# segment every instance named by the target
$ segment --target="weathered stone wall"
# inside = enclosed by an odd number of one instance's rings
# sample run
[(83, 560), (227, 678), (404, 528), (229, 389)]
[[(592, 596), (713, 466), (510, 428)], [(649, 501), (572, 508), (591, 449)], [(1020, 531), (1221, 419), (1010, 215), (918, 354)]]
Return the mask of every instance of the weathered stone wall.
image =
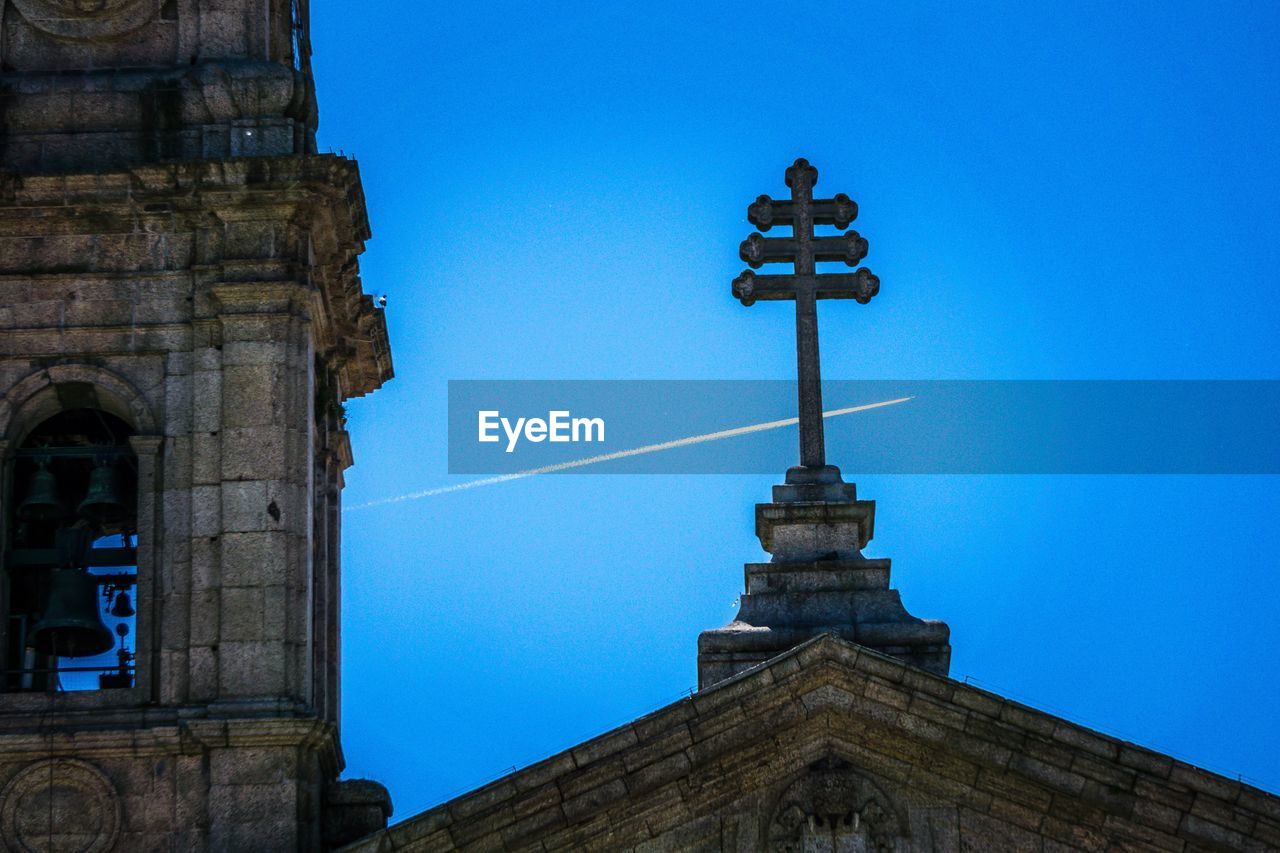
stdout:
[(300, 721), (181, 721), (175, 717), (165, 724), (157, 720), (136, 728), (72, 733), (73, 721), (62, 734), (51, 724), (45, 734), (0, 734), (0, 843), (12, 850), (319, 850), (319, 823), (304, 816), (318, 814), (325, 781), (334, 774), (332, 731), (320, 723)]
[(313, 156), (317, 112), (310, 68), (307, 0), (0, 0), (0, 456), (10, 477), (10, 451), (42, 420), (76, 403), (112, 412), (132, 426), (138, 463), (139, 525), (135, 687), (86, 693), (0, 693), (0, 840), (13, 849), (148, 850), (310, 850), (385, 819), (385, 792), (375, 785), (338, 787), (340, 500), (342, 473), (352, 462), (341, 401), (371, 391), (392, 375), (385, 324), (359, 282), (357, 260), (369, 233), (357, 168), (344, 158)]
[(165, 159), (217, 159), (248, 156), (314, 153), (316, 110), (310, 71), (305, 1), (295, 17), (292, 0), (221, 0), (215, 4), (185, 0), (102, 0), (95, 9), (71, 0), (1, 0), (0, 15), (0, 167), (21, 172), (67, 172), (97, 170)]
[(118, 834), (115, 849), (317, 850), (325, 793), (342, 766), (337, 740), (339, 492), (351, 458), (340, 403), (377, 387), (392, 373), (382, 316), (362, 290), (355, 265), (368, 233), (355, 164), (332, 156), (144, 166), (118, 173), (0, 178), (0, 442), (15, 447), (31, 426), (58, 410), (67, 389), (90, 387), (94, 404), (127, 420), (137, 432), (140, 512), (137, 685), (132, 689), (62, 694), (0, 693), (0, 830), (31, 834), (50, 799), (70, 816), (89, 801), (95, 832)]

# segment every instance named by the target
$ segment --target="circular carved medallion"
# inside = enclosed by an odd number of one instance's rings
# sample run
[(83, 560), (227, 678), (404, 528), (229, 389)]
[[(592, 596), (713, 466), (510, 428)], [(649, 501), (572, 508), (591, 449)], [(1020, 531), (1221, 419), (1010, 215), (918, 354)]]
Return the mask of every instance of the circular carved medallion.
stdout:
[(0, 795), (0, 836), (8, 849), (28, 853), (105, 853), (114, 847), (121, 822), (119, 797), (110, 780), (94, 766), (82, 761), (67, 759), (53, 759), (34, 763), (20, 771), (8, 784)]
[(158, 0), (11, 0), (27, 21), (40, 30), (68, 39), (85, 40), (114, 37), (130, 32), (147, 23), (155, 16)]

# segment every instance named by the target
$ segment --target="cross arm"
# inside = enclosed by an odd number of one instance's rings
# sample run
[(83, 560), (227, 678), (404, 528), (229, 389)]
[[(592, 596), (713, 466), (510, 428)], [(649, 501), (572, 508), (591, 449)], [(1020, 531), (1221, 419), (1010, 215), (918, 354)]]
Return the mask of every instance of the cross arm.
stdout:
[[(748, 208), (748, 221), (762, 231), (767, 231), (774, 226), (789, 226), (794, 224), (796, 212), (795, 208), (796, 202), (789, 200), (773, 200), (769, 195), (761, 195)], [(810, 202), (814, 225), (833, 225), (841, 229), (845, 228), (858, 217), (858, 205), (844, 193), (840, 193), (829, 199), (816, 199)]]
[(800, 287), (813, 287), (817, 299), (853, 299), (865, 305), (878, 293), (880, 281), (868, 268), (861, 268), (852, 273), (807, 276), (789, 275), (759, 275), (751, 271), (744, 271), (733, 283), (732, 293), (745, 305), (750, 307), (755, 301), (794, 300)]
[[(740, 258), (755, 270), (765, 263), (792, 262), (796, 260), (799, 245), (795, 238), (767, 238), (758, 233), (754, 233), (740, 244)], [(855, 231), (835, 236), (814, 237), (811, 241), (814, 262), (841, 262), (854, 267), (867, 256), (868, 242)]]

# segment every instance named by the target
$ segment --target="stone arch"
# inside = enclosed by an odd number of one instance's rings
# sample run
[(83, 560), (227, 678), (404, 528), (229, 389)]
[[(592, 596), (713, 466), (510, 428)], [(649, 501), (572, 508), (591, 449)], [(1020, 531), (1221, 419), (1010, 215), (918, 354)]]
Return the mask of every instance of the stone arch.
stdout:
[(99, 408), (124, 420), (140, 435), (157, 434), (158, 419), (143, 394), (125, 378), (104, 368), (85, 364), (64, 364), (43, 368), (16, 382), (0, 401), (0, 436), (16, 445), (36, 426), (48, 418), (68, 408), (68, 399), (77, 399), (84, 408)]
[[(32, 556), (57, 545), (57, 530), (74, 525), (93, 532), (94, 541), (128, 534), (136, 539), (101, 543), (103, 547), (131, 549), (133, 560), (100, 563), (88, 562), (89, 566), (112, 566), (116, 575), (134, 575), (131, 583), (118, 584), (120, 592), (132, 586), (134, 611), (121, 615), (134, 648), (131, 680), (124, 682), (125, 658), (121, 658), (120, 672), (104, 664), (100, 675), (121, 675), (117, 682), (94, 681), (91, 671), (71, 692), (139, 687), (154, 664), (149, 636), (157, 614), (155, 602), (155, 508), (157, 493), (158, 418), (145, 397), (128, 379), (109, 369), (85, 363), (68, 363), (45, 367), (29, 373), (10, 387), (0, 398), (0, 505), (9, 548), (26, 548), (35, 568), (54, 569), (45, 557)], [(34, 449), (24, 447), (43, 424), (63, 423), (61, 415), (75, 416), (77, 410), (96, 410), (105, 416), (97, 420), (115, 447), (101, 459), (97, 457), (102, 448), (58, 446), (51, 450), (58, 458), (33, 459)], [(57, 472), (53, 489), (64, 511), (55, 517), (19, 520), (22, 492), (30, 489), (36, 464)], [(100, 463), (118, 468), (105, 487), (119, 508), (119, 517), (88, 518), (81, 514), (79, 502), (88, 494)], [(40, 613), (44, 594), (38, 583), (28, 583), (17, 592), (9, 585), (0, 613), (26, 615), (29, 621)], [(4, 621), (0, 668), (13, 672), (29, 668), (21, 645), (8, 642), (9, 619)], [(42, 690), (33, 670), (15, 690)], [(2, 569), (7, 581), (14, 579), (7, 558)], [(122, 633), (119, 649), (126, 650)]]

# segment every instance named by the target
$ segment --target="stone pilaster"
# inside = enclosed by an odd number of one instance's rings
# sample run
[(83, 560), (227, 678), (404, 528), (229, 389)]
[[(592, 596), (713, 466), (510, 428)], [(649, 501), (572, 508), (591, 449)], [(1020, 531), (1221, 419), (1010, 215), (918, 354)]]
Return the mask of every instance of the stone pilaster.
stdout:
[(134, 690), (140, 699), (156, 701), (159, 681), (155, 676), (160, 658), (159, 626), (162, 610), (157, 593), (159, 570), (157, 547), (160, 540), (156, 533), (158, 485), (160, 481), (158, 459), (164, 443), (163, 436), (134, 435), (128, 440), (136, 456), (138, 484), (137, 600), (138, 604), (135, 635), (136, 675)]
[(291, 700), (305, 706), (310, 701), (310, 627), (311, 587), (313, 382), (308, 289), (291, 282), (254, 282), (216, 285), (212, 291), (221, 308), (223, 400), (221, 438), (222, 545), (218, 701)]

